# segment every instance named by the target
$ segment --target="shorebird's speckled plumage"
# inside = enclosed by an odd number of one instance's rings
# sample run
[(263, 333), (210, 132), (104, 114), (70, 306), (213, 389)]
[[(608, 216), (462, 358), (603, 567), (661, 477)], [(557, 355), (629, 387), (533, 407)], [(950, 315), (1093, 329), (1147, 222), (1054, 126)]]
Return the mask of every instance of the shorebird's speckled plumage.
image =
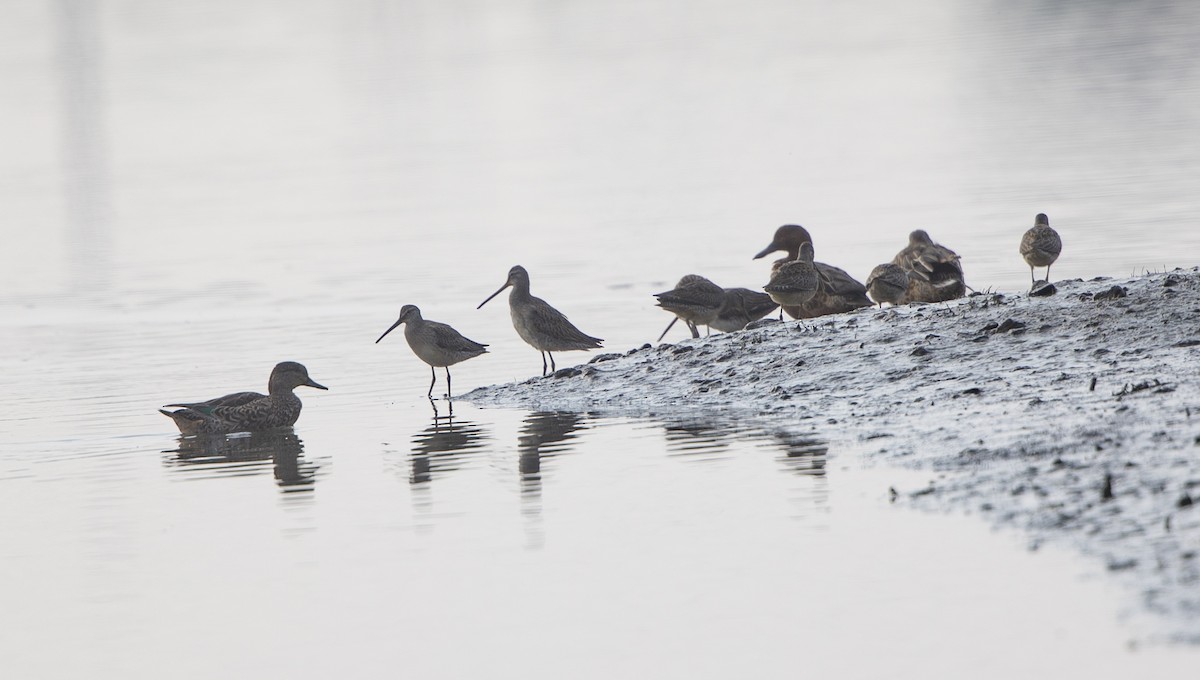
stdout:
[(654, 294), (660, 307), (675, 314), (676, 318), (671, 321), (657, 340), (661, 341), (677, 319), (683, 319), (695, 339), (699, 337), (698, 325), (711, 326), (717, 318), (726, 297), (725, 290), (705, 277), (693, 274), (689, 274), (681, 278), (674, 289), (660, 293)]
[(582, 332), (569, 321), (566, 316), (543, 300), (530, 294), (530, 282), (528, 273), (522, 266), (518, 265), (511, 268), (505, 284), (480, 304), (477, 310), (510, 286), (509, 304), (512, 321), (515, 329), (524, 341), (542, 353), (543, 359), (543, 376), (547, 371), (546, 355), (550, 357), (550, 371), (556, 370), (552, 351), (588, 350), (601, 347), (602, 339), (590, 336)]
[(909, 276), (908, 290), (903, 302), (939, 302), (963, 297), (966, 287), (959, 257), (955, 252), (934, 242), (925, 230), (916, 230), (910, 233), (908, 245), (895, 256), (893, 263), (903, 268)]
[(799, 306), (813, 297), (820, 284), (820, 279), (813, 265), (814, 250), (810, 241), (800, 245), (798, 258), (785, 263), (773, 272), (771, 279), (764, 289), (775, 302), (786, 308)]
[(1019, 251), (1031, 270), (1031, 280), (1036, 284), (1034, 268), (1043, 266), (1047, 268), (1045, 281), (1049, 281), (1049, 273), (1050, 267), (1058, 258), (1062, 249), (1062, 243), (1059, 234), (1049, 226), (1047, 215), (1039, 213), (1035, 218), (1035, 225), (1024, 233), (1020, 246)]
[[(818, 288), (808, 300), (799, 306), (785, 305), (782, 310), (794, 318), (809, 318), (851, 311), (863, 307), (870, 306), (871, 302), (867, 297), (865, 286), (840, 268), (821, 262), (814, 262), (813, 266), (818, 276)], [(797, 259), (801, 245), (813, 242), (808, 231), (799, 225), (783, 225), (777, 229), (770, 244), (753, 257), (759, 259), (773, 252), (784, 251), (787, 256), (772, 263), (772, 274), (786, 264)]]
[(871, 272), (867, 279), (866, 285), (868, 294), (881, 308), (884, 301), (898, 306), (903, 300), (908, 289), (908, 276), (903, 268), (893, 263), (877, 265)]
[(294, 425), (302, 408), (301, 400), (292, 392), (296, 386), (308, 386), (323, 390), (329, 389), (312, 380), (303, 364), (288, 361), (277, 364), (271, 374), (269, 381), (269, 394), (265, 395), (255, 392), (238, 392), (202, 402), (168, 404), (167, 407), (179, 407), (176, 411), (159, 410), (170, 417), (185, 435), (259, 431)]
[(436, 374), (435, 367), (445, 367), (447, 386), (447, 397), (449, 397), (451, 388), (450, 366), (485, 353), (487, 345), (469, 339), (447, 324), (423, 319), (419, 308), (411, 304), (402, 306), (399, 317), (375, 342), (379, 342), (399, 325), (405, 324), (405, 338), (413, 352), (431, 368), (432, 380), (427, 394), (432, 398), (432, 390), (436, 382)]
[(725, 288), (725, 301), (710, 327), (722, 332), (730, 332), (741, 330), (750, 323), (764, 317), (780, 306), (765, 293), (744, 288)]

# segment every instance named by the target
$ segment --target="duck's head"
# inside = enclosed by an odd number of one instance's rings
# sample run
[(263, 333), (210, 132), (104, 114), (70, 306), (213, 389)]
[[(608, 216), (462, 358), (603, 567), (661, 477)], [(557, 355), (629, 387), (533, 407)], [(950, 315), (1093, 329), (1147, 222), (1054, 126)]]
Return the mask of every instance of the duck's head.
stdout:
[(414, 305), (409, 304), (402, 306), (398, 319), (374, 342), (378, 343), (393, 330), (403, 323), (410, 321), (417, 321), (421, 320), (421, 313), (418, 307)]
[(269, 381), (269, 391), (273, 394), (290, 391), (299, 386), (307, 386), (323, 390), (329, 389), (311, 379), (305, 366), (296, 362), (286, 361), (277, 364), (272, 371)]
[(773, 239), (767, 247), (755, 255), (753, 259), (760, 259), (773, 252), (784, 251), (794, 258), (803, 243), (812, 241), (810, 234), (803, 226), (792, 224), (788, 224), (779, 227), (775, 232)]
[(481, 308), (489, 301), (498, 295), (507, 288), (511, 286), (523, 287), (527, 289), (529, 285), (529, 274), (523, 266), (516, 265), (509, 270), (508, 275), (504, 284), (499, 289), (478, 305), (477, 309)]

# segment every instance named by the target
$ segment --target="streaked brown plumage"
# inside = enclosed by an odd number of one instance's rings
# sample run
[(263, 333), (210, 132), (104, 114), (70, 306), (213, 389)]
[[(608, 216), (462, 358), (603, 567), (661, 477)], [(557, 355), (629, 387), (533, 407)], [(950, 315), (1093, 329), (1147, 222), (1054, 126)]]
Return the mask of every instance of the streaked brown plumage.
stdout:
[(908, 289), (908, 276), (904, 269), (898, 265), (891, 263), (877, 265), (868, 276), (866, 284), (868, 294), (881, 308), (884, 301), (898, 306), (903, 300)]
[(780, 306), (765, 293), (744, 288), (725, 288), (725, 301), (710, 327), (722, 332), (730, 332), (741, 330), (750, 323), (764, 317)]
[(820, 279), (813, 265), (814, 250), (811, 242), (804, 242), (799, 249), (798, 258), (785, 263), (773, 272), (770, 281), (764, 288), (773, 301), (785, 307), (798, 307), (813, 297), (820, 285)]
[[(819, 278), (818, 288), (806, 302), (798, 306), (785, 305), (782, 310), (794, 318), (811, 318), (850, 311), (871, 305), (871, 301), (866, 297), (866, 287), (840, 268), (821, 262), (814, 262), (813, 266)], [(777, 229), (770, 244), (753, 257), (759, 259), (773, 252), (784, 251), (787, 256), (774, 262), (772, 268), (773, 273), (787, 263), (797, 259), (799, 249), (803, 243), (813, 243), (810, 234), (801, 225), (783, 225)]]
[(432, 390), (436, 382), (436, 374), (435, 367), (445, 367), (447, 387), (446, 396), (450, 397), (451, 387), (450, 366), (485, 353), (487, 345), (469, 339), (447, 324), (423, 319), (419, 308), (410, 304), (402, 307), (399, 317), (375, 342), (379, 342), (389, 333), (401, 324), (405, 324), (405, 338), (413, 352), (424, 362), (430, 366), (432, 379), (427, 395), (432, 398)]
[(329, 389), (313, 381), (303, 365), (289, 361), (276, 364), (269, 379), (269, 395), (253, 392), (238, 392), (202, 402), (169, 404), (165, 407), (179, 407), (176, 411), (159, 410), (165, 415), (171, 418), (185, 435), (259, 431), (294, 425), (302, 408), (301, 400), (292, 392), (296, 386), (308, 386), (323, 390)]
[(955, 252), (934, 242), (925, 230), (916, 230), (910, 233), (909, 244), (894, 257), (893, 263), (903, 268), (908, 275), (908, 289), (903, 302), (938, 302), (959, 298), (965, 294), (966, 287), (959, 257)]
[(572, 324), (565, 315), (541, 299), (531, 295), (529, 275), (521, 265), (510, 268), (505, 284), (480, 304), (479, 308), (508, 288), (512, 288), (509, 298), (510, 313), (514, 327), (522, 339), (543, 354), (543, 377), (547, 372), (546, 355), (550, 357), (550, 371), (556, 370), (552, 351), (586, 350), (600, 347), (603, 340), (585, 334)]
[(1037, 284), (1033, 268), (1045, 266), (1047, 270), (1045, 281), (1049, 281), (1050, 266), (1056, 261), (1062, 251), (1062, 243), (1059, 234), (1049, 226), (1047, 215), (1039, 213), (1035, 218), (1035, 225), (1024, 233), (1019, 250), (1025, 261), (1030, 266), (1032, 283)]
[(677, 319), (682, 319), (690, 330), (693, 338), (699, 338), (698, 325), (711, 326), (716, 319), (725, 301), (725, 290), (705, 277), (693, 274), (683, 276), (672, 290), (654, 294), (658, 306), (676, 315), (657, 340), (661, 341)]

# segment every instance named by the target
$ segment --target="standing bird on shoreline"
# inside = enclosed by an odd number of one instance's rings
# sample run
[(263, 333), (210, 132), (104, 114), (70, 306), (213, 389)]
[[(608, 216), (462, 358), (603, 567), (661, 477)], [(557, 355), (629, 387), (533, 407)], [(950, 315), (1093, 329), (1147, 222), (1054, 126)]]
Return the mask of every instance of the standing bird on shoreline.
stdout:
[(963, 297), (966, 287), (959, 257), (954, 251), (934, 242), (925, 230), (916, 230), (910, 233), (909, 244), (894, 257), (893, 263), (903, 268), (908, 276), (908, 288), (903, 302), (941, 302)]
[(682, 277), (672, 290), (654, 294), (658, 306), (676, 315), (658, 338), (659, 343), (677, 320), (683, 320), (694, 338), (700, 338), (698, 330), (699, 325), (711, 326), (716, 320), (726, 297), (725, 290), (705, 277), (693, 274), (689, 274)]
[[(851, 311), (872, 304), (866, 293), (866, 287), (841, 269), (821, 262), (814, 262), (813, 266), (819, 278), (818, 288), (814, 295), (802, 305), (784, 307), (784, 311), (794, 318), (809, 318)], [(777, 229), (770, 244), (752, 258), (760, 259), (773, 252), (782, 251), (787, 253), (786, 257), (775, 261), (772, 265), (773, 272), (788, 262), (796, 260), (802, 243), (813, 243), (809, 233), (803, 226), (788, 224)]]
[(779, 306), (768, 294), (744, 288), (725, 288), (725, 301), (710, 327), (722, 332), (732, 332), (744, 329), (747, 325), (764, 317), (769, 314)]
[(1047, 215), (1040, 213), (1035, 218), (1035, 225), (1025, 232), (1021, 241), (1019, 252), (1030, 267), (1032, 285), (1036, 285), (1037, 281), (1034, 274), (1034, 267), (1046, 267), (1046, 279), (1048, 283), (1050, 266), (1056, 261), (1062, 251), (1062, 243), (1059, 234), (1049, 224)]
[(530, 294), (530, 280), (527, 271), (518, 264), (510, 269), (505, 284), (480, 304), (478, 310), (506, 289), (512, 287), (509, 297), (510, 313), (515, 330), (524, 341), (542, 353), (544, 377), (547, 371), (546, 355), (550, 355), (550, 372), (556, 370), (552, 351), (587, 350), (600, 347), (603, 340), (587, 335), (574, 326), (563, 314), (543, 300)]
[(255, 392), (238, 392), (202, 402), (168, 404), (167, 407), (179, 407), (176, 411), (159, 410), (165, 415), (171, 417), (183, 435), (218, 434), (259, 431), (294, 425), (303, 405), (293, 391), (297, 386), (307, 386), (323, 390), (329, 389), (310, 378), (305, 366), (296, 362), (286, 361), (277, 364), (270, 375), (268, 396)]
[(813, 298), (820, 285), (819, 277), (813, 264), (814, 250), (811, 242), (806, 242), (800, 245), (797, 258), (784, 263), (774, 270), (769, 283), (763, 288), (773, 300), (785, 309), (798, 307)]
[(449, 370), (450, 366), (487, 352), (486, 345), (469, 339), (447, 324), (423, 319), (419, 307), (409, 304), (403, 306), (397, 319), (375, 342), (377, 344), (399, 325), (406, 324), (404, 332), (405, 338), (413, 352), (417, 357), (430, 366), (432, 379), (427, 395), (432, 400), (432, 390), (436, 383), (436, 374), (435, 367), (444, 367), (447, 385), (446, 396), (449, 400), (451, 393), (451, 378)]
[(903, 300), (908, 288), (908, 276), (904, 269), (898, 265), (891, 263), (877, 265), (871, 272), (867, 279), (866, 285), (869, 296), (881, 307), (884, 302), (896, 305), (900, 304)]

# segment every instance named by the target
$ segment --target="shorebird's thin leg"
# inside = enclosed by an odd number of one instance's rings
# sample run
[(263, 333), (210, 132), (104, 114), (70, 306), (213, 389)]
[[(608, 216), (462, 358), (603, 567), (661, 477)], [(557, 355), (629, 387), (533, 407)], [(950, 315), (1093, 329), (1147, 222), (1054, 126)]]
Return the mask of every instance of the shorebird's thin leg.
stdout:
[(543, 372), (542, 377), (546, 376), (547, 372), (546, 353), (545, 351), (542, 351), (543, 365)]
[(550, 358), (551, 373), (556, 372), (556, 367), (552, 352), (546, 351)]
[(431, 364), (431, 374), (432, 378), (430, 386), (427, 394), (432, 400), (432, 390), (436, 382), (436, 373), (434, 368)]
[(449, 400), (451, 396), (451, 379), (448, 366), (445, 367), (447, 387), (446, 396), (447, 400)]
[(668, 331), (672, 328), (674, 324), (678, 319), (678, 317), (673, 317), (671, 321), (663, 332), (660, 336), (657, 341), (660, 342), (662, 341)]
[(1030, 268), (1031, 270), (1031, 285), (1037, 284), (1036, 283), (1036, 278), (1034, 272), (1034, 268), (1031, 264)]
[(691, 332), (693, 338), (699, 338), (700, 336), (698, 332), (698, 329), (695, 323), (690, 320), (686, 322), (688, 327)]
[(1050, 279), (1049, 273), (1051, 265), (1047, 265), (1046, 278), (1047, 283), (1049, 283)]

